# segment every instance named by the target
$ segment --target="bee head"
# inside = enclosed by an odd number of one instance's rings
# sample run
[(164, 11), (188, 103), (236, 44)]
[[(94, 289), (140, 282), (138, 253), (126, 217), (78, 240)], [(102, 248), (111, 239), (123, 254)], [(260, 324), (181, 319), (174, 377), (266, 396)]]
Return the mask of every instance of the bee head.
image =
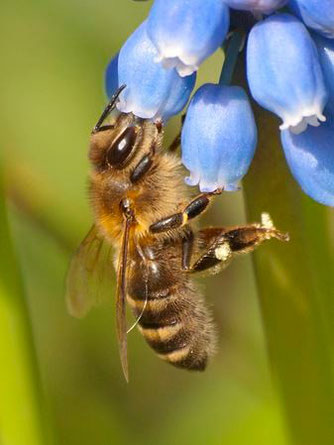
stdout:
[(141, 133), (140, 126), (135, 123), (134, 115), (121, 113), (116, 120), (115, 124), (102, 126), (97, 131), (93, 131), (91, 137), (89, 158), (93, 165), (100, 170), (113, 168), (118, 169), (122, 169), (127, 166), (133, 157), (140, 138)]

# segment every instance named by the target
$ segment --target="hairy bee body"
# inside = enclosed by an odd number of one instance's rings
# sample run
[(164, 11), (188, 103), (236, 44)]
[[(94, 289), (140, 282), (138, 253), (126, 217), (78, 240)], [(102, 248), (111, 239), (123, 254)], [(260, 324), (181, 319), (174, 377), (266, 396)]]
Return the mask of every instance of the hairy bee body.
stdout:
[[(191, 199), (188, 188), (184, 183), (180, 159), (171, 151), (162, 148), (163, 134), (162, 124), (123, 113), (118, 114), (111, 123), (104, 124), (124, 87), (123, 85), (110, 101), (92, 132), (89, 156), (92, 166), (90, 177), (90, 195), (94, 216), (94, 224), (79, 247), (71, 262), (67, 279), (67, 302), (70, 313), (78, 317), (85, 315), (91, 307), (99, 303), (104, 293), (101, 289), (102, 277), (110, 276), (110, 244), (114, 249), (114, 264), (117, 274), (116, 299), (116, 329), (124, 377), (128, 380), (126, 300), (134, 313), (139, 329), (148, 343), (161, 358), (178, 367), (194, 370), (204, 370), (210, 355), (215, 351), (216, 335), (210, 315), (192, 279), (192, 274), (205, 271), (216, 273), (227, 266), (235, 255), (249, 252), (264, 241), (273, 238), (288, 241), (288, 236), (276, 230), (268, 214), (263, 213), (261, 222), (242, 226), (195, 229), (191, 221), (204, 212), (214, 196), (221, 193), (221, 189), (199, 194)], [(106, 243), (108, 247), (106, 257), (103, 253)]]
[(188, 274), (181, 270), (180, 261), (182, 254), (182, 237), (178, 239), (170, 240), (156, 240), (144, 245), (142, 251), (145, 256), (145, 261), (139, 254), (134, 254), (132, 263), (130, 267), (130, 276), (127, 299), (134, 313), (138, 317), (142, 314), (139, 320), (139, 329), (148, 343), (161, 358), (178, 367), (190, 369), (203, 370), (209, 357), (214, 350), (216, 340), (215, 331), (208, 310)]
[[(141, 120), (138, 135), (141, 141), (136, 153), (127, 167), (121, 170), (98, 168), (92, 171), (90, 179), (90, 194), (96, 222), (102, 233), (114, 246), (118, 259), (122, 232), (123, 216), (119, 203), (125, 199), (130, 199), (134, 210), (136, 222), (134, 226), (129, 248), (127, 267), (127, 300), (135, 316), (139, 318), (138, 327), (148, 343), (160, 357), (176, 366), (192, 369), (204, 369), (208, 358), (214, 349), (215, 335), (210, 316), (188, 273), (181, 268), (182, 248), (182, 241), (189, 230), (189, 225), (157, 234), (149, 234), (149, 227), (155, 222), (179, 211), (189, 201), (189, 195), (183, 180), (179, 159), (173, 154), (161, 151), (162, 135), (151, 122)], [(154, 163), (142, 179), (136, 183), (131, 182), (131, 171), (144, 155), (149, 152), (151, 141), (155, 141), (155, 149)], [(103, 157), (101, 146), (110, 146), (104, 142), (112, 135), (113, 140), (117, 137), (113, 129), (93, 136), (90, 158), (94, 160)], [(115, 127), (122, 133), (129, 124), (129, 116), (121, 115)]]

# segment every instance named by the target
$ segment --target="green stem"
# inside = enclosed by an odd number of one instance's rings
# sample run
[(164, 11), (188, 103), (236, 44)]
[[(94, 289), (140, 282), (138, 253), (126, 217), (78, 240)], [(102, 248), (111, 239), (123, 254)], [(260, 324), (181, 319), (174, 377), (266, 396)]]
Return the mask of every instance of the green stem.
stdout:
[(271, 243), (256, 252), (254, 264), (265, 331), (272, 368), (282, 400), (282, 404), (294, 445), (330, 445), (334, 443), (334, 390), (333, 367), (334, 317), (334, 281), (332, 261), (329, 246), (329, 210), (324, 206), (319, 205), (304, 195), (288, 170), (280, 144), (277, 120), (264, 111), (256, 107), (257, 124), (260, 129), (258, 149), (250, 171), (244, 182), (245, 200), (250, 220), (256, 220), (262, 211), (268, 211), (279, 229), (290, 233), (290, 242), (286, 244)]
[(37, 370), (30, 326), (19, 273), (10, 237), (10, 233), (7, 219), (3, 189), (3, 185), (0, 178), (0, 270), (0, 336), (1, 340), (0, 357), (0, 409), (1, 445), (46, 445), (43, 429), (43, 418), (40, 400), (40, 392), (38, 386)]
[(225, 51), (225, 58), (220, 77), (219, 82), (220, 85), (230, 85), (232, 80), (233, 75), (240, 51), (243, 45), (244, 39), (244, 34), (239, 31), (235, 31), (232, 35)]

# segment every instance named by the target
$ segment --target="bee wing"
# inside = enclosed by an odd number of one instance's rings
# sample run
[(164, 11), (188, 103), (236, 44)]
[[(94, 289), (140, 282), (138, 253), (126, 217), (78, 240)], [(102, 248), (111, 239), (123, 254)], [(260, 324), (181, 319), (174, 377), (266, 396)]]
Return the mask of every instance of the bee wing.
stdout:
[(83, 317), (92, 307), (97, 305), (107, 298), (113, 286), (112, 281), (113, 276), (112, 249), (110, 245), (99, 234), (94, 224), (75, 253), (71, 261), (68, 272), (66, 282), (66, 301), (69, 313), (76, 317)]
[(125, 227), (123, 233), (120, 254), (118, 259), (117, 276), (116, 303), (116, 329), (121, 363), (125, 379), (128, 383), (128, 369), (127, 346), (127, 335), (126, 312), (126, 285), (127, 259), (130, 235), (131, 223), (129, 220), (125, 220)]

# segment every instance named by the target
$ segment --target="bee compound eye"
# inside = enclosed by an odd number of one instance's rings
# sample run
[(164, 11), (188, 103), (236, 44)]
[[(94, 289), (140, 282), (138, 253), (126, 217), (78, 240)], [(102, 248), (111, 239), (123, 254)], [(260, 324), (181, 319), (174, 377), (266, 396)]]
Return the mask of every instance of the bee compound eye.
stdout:
[(137, 132), (135, 127), (131, 126), (131, 127), (126, 128), (124, 132), (112, 143), (107, 152), (106, 159), (107, 163), (111, 166), (117, 168), (123, 167), (126, 162), (130, 157), (133, 151), (136, 142)]

